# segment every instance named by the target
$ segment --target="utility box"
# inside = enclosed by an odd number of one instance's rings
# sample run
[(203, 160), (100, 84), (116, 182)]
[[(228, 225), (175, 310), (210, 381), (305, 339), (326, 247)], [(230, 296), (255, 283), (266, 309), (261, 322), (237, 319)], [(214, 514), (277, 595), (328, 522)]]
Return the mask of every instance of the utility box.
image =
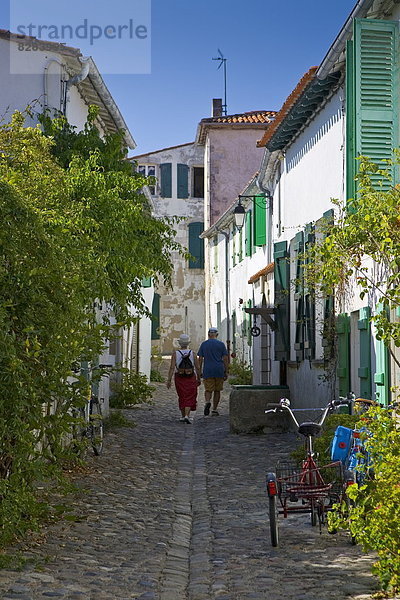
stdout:
[(230, 429), (231, 433), (284, 433), (291, 429), (290, 415), (285, 411), (274, 413), (265, 414), (269, 404), (278, 404), (282, 398), (290, 399), (289, 389), (288, 386), (258, 385), (238, 385), (232, 387), (229, 402), (229, 409)]

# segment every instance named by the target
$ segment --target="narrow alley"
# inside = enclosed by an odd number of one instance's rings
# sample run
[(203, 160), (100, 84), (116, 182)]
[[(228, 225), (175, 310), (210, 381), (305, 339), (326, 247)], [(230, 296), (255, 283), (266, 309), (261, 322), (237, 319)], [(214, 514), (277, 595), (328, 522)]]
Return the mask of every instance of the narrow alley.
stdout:
[(351, 545), (345, 535), (331, 536), (310, 526), (308, 514), (290, 518), (281, 525), (281, 545), (277, 550), (270, 546), (264, 473), (272, 468), (279, 457), (285, 457), (296, 442), (294, 435), (238, 436), (228, 433), (228, 390), (224, 394), (220, 417), (203, 417), (202, 387), (198, 409), (191, 426), (179, 422), (175, 391), (166, 389), (165, 384), (158, 384), (153, 406), (143, 405), (125, 413), (137, 423), (136, 427), (115, 430), (107, 435), (103, 457), (90, 459), (90, 470), (79, 481), (82, 492), (73, 507), (79, 521), (63, 521), (51, 527), (44, 538), (25, 552), (25, 557), (33, 559), (20, 571), (0, 570), (0, 597), (4, 600), (36, 600), (48, 598), (98, 600), (279, 600), (328, 600), (339, 599), (366, 600), (373, 592), (376, 583), (370, 574), (371, 558), (363, 555), (359, 547)]

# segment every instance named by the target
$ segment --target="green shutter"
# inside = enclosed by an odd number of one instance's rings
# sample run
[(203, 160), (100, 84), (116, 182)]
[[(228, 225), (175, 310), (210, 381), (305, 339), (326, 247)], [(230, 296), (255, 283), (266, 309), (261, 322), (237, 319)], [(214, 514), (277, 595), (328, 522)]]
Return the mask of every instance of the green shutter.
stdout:
[(371, 366), (371, 337), (370, 314), (370, 307), (365, 307), (360, 309), (359, 314), (358, 326), (359, 334), (359, 351), (360, 349), (358, 374), (360, 381), (360, 396), (368, 399), (372, 399), (372, 389)]
[[(376, 386), (376, 400), (386, 406), (389, 402), (390, 375), (389, 356), (388, 349), (382, 340), (376, 339), (375, 345), (376, 359), (376, 368), (374, 376), (374, 382)], [(386, 309), (380, 303), (377, 310), (380, 312)]]
[(177, 164), (177, 197), (181, 199), (188, 198), (189, 194), (188, 182), (189, 176), (189, 169), (188, 165), (184, 164)]
[(152, 283), (152, 279), (151, 277), (147, 277), (142, 279), (141, 284), (142, 287), (145, 288), (151, 287)]
[[(311, 290), (305, 287), (304, 292), (304, 357), (309, 360), (315, 358), (315, 301), (314, 296)], [(304, 248), (306, 252), (309, 251), (315, 240), (315, 232), (313, 224), (308, 224), (305, 229), (304, 240)], [(307, 257), (307, 263), (311, 260)]]
[[(335, 329), (334, 300), (333, 296), (329, 295), (324, 298), (324, 318), (322, 336), (322, 343), (324, 354), (324, 359), (330, 361), (334, 355), (335, 343), (334, 345), (335, 337), (334, 333)], [(323, 218), (322, 233), (325, 238), (328, 234), (328, 229), (334, 222), (334, 209), (330, 209), (323, 213)]]
[(331, 295), (324, 297), (324, 317), (322, 337), (322, 344), (324, 355), (324, 360), (330, 361), (334, 356), (335, 325), (334, 304), (334, 297)]
[(232, 313), (232, 351), (235, 355), (236, 351), (236, 343), (237, 323), (236, 313), (235, 309)]
[(189, 234), (189, 245), (188, 249), (193, 258), (189, 259), (189, 268), (204, 269), (204, 240), (199, 237), (204, 229), (204, 222), (195, 222), (189, 224), (188, 228)]
[(290, 343), (289, 320), (290, 314), (289, 262), (287, 248), (287, 241), (274, 243), (274, 284), (275, 306), (275, 320), (277, 327), (275, 334), (275, 360), (282, 361), (289, 361)]
[[(354, 98), (355, 102), (355, 118), (354, 129), (356, 137), (355, 142), (355, 155), (365, 155), (382, 168), (389, 169), (396, 184), (395, 169), (384, 162), (393, 158), (393, 150), (398, 144), (398, 117), (397, 113), (398, 77), (398, 22), (367, 19), (356, 19), (354, 23), (354, 54), (355, 76)], [(372, 181), (381, 181), (381, 176), (377, 174), (372, 176)], [(391, 183), (384, 181), (382, 189), (388, 189)]]
[(336, 323), (337, 341), (338, 353), (337, 370), (339, 393), (340, 396), (346, 396), (351, 391), (350, 388), (350, 316), (346, 314), (339, 314)]
[(345, 90), (346, 98), (346, 190), (347, 200), (353, 199), (355, 195), (356, 156), (355, 151), (355, 130), (354, 132), (355, 118), (354, 87), (355, 81), (354, 56), (354, 44), (353, 40), (348, 40), (346, 46), (346, 86)]
[(168, 198), (172, 197), (172, 163), (164, 163), (160, 165), (161, 190), (161, 197)]
[(252, 256), (253, 250), (252, 241), (253, 243), (252, 236), (252, 211), (250, 210), (246, 212), (245, 227), (245, 255), (248, 256)]
[(152, 309), (152, 322), (151, 335), (151, 339), (154, 340), (160, 339), (160, 334), (159, 330), (160, 324), (160, 295), (157, 293), (155, 293), (153, 298)]
[(254, 244), (257, 246), (261, 246), (266, 244), (266, 199), (264, 195), (259, 195), (254, 197)]
[(304, 307), (303, 284), (304, 236), (303, 231), (299, 231), (294, 238), (294, 251), (296, 256), (295, 260), (296, 268), (296, 275), (294, 285), (294, 294), (296, 318), (295, 325), (295, 340), (294, 347), (297, 361), (302, 361), (304, 357)]

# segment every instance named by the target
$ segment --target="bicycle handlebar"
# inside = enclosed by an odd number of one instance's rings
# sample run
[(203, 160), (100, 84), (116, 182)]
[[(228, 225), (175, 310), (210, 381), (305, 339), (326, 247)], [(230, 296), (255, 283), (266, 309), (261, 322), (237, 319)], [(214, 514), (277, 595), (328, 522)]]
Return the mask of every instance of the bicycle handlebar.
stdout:
[(280, 412), (287, 409), (295, 424), (299, 428), (299, 424), (294, 414), (293, 410), (306, 411), (322, 410), (323, 412), (319, 421), (317, 425), (322, 425), (324, 422), (328, 413), (335, 408), (341, 406), (349, 405), (353, 402), (353, 398), (349, 398), (339, 397), (339, 399), (330, 401), (325, 407), (315, 408), (291, 409), (289, 400), (283, 397), (278, 404), (268, 404), (269, 409), (264, 411), (266, 414), (272, 412), (276, 413), (277, 411)]

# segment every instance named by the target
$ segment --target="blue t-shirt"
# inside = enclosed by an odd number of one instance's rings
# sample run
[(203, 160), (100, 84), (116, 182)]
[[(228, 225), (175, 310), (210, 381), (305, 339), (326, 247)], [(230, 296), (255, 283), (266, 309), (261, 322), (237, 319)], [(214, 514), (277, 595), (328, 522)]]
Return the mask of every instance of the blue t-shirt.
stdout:
[(223, 356), (229, 355), (224, 343), (214, 338), (210, 338), (202, 343), (198, 352), (198, 356), (203, 357), (204, 361), (203, 368), (203, 378), (223, 378), (225, 374), (225, 369), (223, 360)]

